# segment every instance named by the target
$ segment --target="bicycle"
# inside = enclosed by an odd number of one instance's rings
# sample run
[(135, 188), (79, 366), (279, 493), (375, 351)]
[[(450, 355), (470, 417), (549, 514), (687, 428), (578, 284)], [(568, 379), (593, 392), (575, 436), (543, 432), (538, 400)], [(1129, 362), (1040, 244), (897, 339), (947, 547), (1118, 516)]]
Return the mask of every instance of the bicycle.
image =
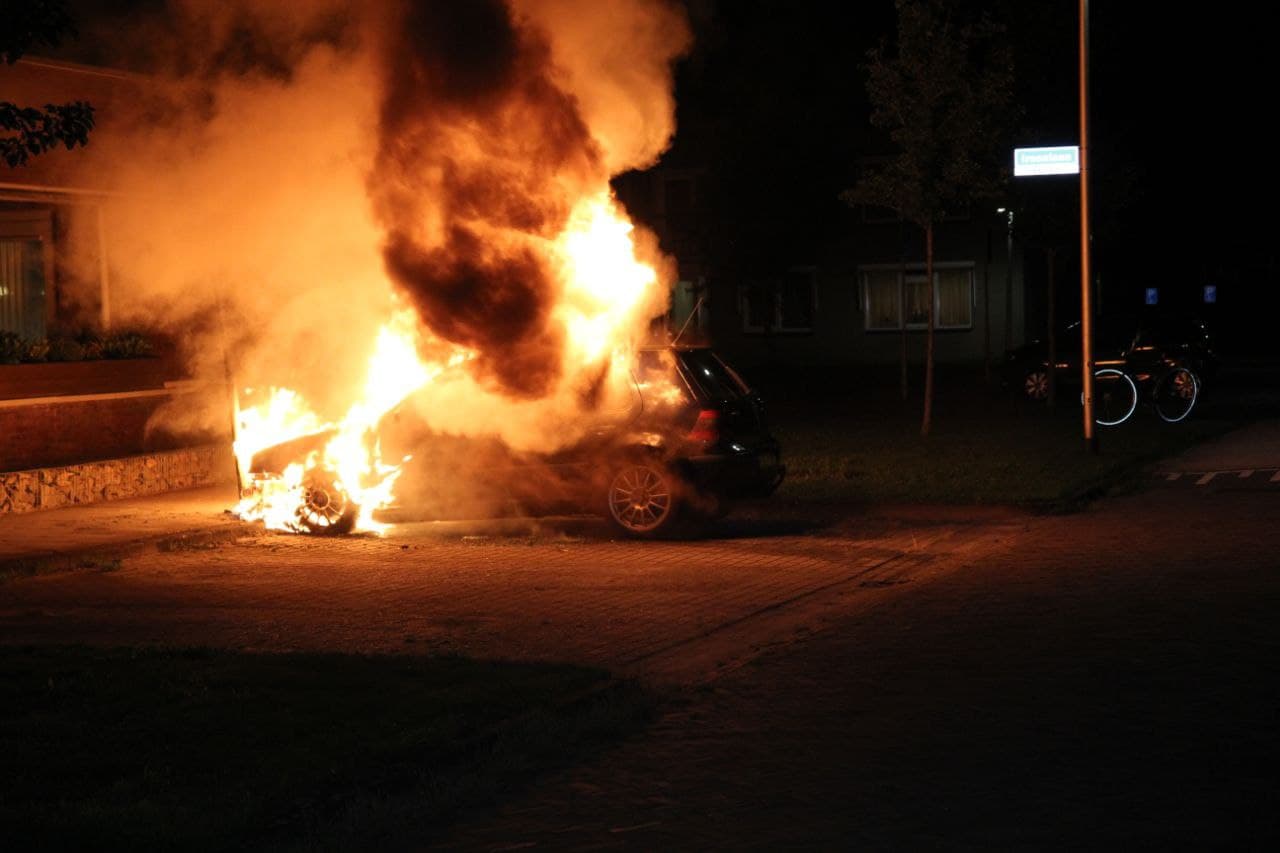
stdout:
[(1143, 395), (1159, 417), (1167, 423), (1178, 423), (1188, 416), (1198, 400), (1201, 386), (1199, 379), (1194, 372), (1184, 365), (1174, 363), (1163, 366), (1159, 376), (1146, 373), (1131, 375), (1124, 370), (1112, 367), (1101, 368), (1094, 371), (1094, 421), (1101, 426), (1117, 426), (1130, 419)]

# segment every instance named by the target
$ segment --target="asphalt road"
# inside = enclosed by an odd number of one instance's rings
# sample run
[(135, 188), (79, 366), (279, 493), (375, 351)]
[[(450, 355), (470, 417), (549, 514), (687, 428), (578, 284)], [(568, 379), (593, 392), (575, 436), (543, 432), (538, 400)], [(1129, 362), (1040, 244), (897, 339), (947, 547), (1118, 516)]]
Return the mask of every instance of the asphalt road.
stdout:
[(125, 559), (119, 567), (16, 579), (0, 587), (0, 634), (5, 642), (149, 643), (416, 654), (442, 653), (593, 664), (641, 678), (668, 698), (649, 732), (581, 767), (541, 781), (494, 813), (476, 814), (459, 826), (453, 844), (461, 849), (634, 847), (640, 849), (1170, 845), (1257, 847), (1275, 840), (1280, 560), (1275, 544), (1280, 488), (1173, 488), (1156, 486), (1141, 494), (1103, 500), (1081, 514), (1051, 517), (960, 510), (858, 513), (823, 520), (762, 510), (692, 542), (614, 542), (598, 522), (562, 521), (519, 531), (459, 532), (433, 525), (404, 525), (385, 538), (320, 539), (273, 534)]

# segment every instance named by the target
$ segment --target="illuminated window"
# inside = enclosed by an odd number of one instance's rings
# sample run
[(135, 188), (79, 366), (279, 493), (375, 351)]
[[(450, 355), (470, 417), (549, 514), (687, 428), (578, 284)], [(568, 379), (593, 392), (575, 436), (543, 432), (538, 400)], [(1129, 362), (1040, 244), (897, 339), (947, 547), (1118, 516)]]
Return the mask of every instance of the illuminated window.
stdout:
[[(908, 330), (926, 329), (928, 324), (928, 280), (920, 265), (909, 265), (904, 273), (899, 267), (864, 268), (860, 273), (861, 295), (865, 328), (870, 331), (900, 330), (905, 325)], [(971, 264), (935, 264), (934, 279), (935, 286), (934, 303), (935, 329), (971, 329), (973, 324), (973, 268)]]
[(41, 243), (35, 240), (0, 238), (0, 331), (13, 332), (24, 338), (35, 339), (44, 335), (45, 293), (41, 260)]

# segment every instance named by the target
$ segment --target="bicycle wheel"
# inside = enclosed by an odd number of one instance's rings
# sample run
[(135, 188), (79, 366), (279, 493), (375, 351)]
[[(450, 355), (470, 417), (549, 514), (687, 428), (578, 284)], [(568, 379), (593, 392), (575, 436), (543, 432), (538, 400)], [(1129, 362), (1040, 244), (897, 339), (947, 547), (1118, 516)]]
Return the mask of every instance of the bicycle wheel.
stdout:
[(1136, 407), (1138, 396), (1136, 387), (1132, 379), (1122, 371), (1112, 368), (1104, 368), (1094, 372), (1094, 419), (1097, 424), (1104, 426), (1113, 426), (1121, 424), (1131, 416)]
[(1157, 382), (1154, 392), (1153, 401), (1157, 414), (1167, 423), (1177, 423), (1189, 415), (1198, 398), (1199, 380), (1189, 368), (1179, 366), (1172, 369)]

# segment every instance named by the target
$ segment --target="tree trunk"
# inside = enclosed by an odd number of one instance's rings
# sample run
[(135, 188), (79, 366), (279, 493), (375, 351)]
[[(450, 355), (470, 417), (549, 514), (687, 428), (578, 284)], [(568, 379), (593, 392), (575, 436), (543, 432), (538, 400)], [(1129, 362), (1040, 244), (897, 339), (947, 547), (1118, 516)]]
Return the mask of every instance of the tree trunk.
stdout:
[(908, 338), (906, 324), (906, 303), (905, 290), (906, 266), (905, 223), (900, 219), (899, 224), (899, 277), (898, 281), (900, 329), (899, 351), (900, 361), (900, 399), (905, 402), (909, 395), (908, 372)]
[(983, 320), (984, 338), (983, 342), (984, 352), (984, 381), (989, 386), (993, 385), (991, 356), (990, 305), (990, 267), (992, 260), (992, 238), (990, 224), (986, 229), (986, 252), (983, 270)]
[(928, 285), (927, 310), (928, 321), (926, 338), (924, 404), (921, 428), (921, 435), (926, 438), (930, 433), (934, 390), (934, 357), (935, 327), (934, 306), (936, 297), (933, 270), (934, 251), (933, 246), (933, 223), (929, 222), (925, 227), (926, 247), (926, 274)]
[(1056, 334), (1056, 309), (1055, 270), (1056, 248), (1047, 248), (1047, 259), (1048, 287), (1047, 300), (1047, 335), (1048, 357), (1047, 388), (1048, 397), (1047, 402), (1050, 407), (1055, 406), (1056, 392), (1056, 365), (1057, 361)]

